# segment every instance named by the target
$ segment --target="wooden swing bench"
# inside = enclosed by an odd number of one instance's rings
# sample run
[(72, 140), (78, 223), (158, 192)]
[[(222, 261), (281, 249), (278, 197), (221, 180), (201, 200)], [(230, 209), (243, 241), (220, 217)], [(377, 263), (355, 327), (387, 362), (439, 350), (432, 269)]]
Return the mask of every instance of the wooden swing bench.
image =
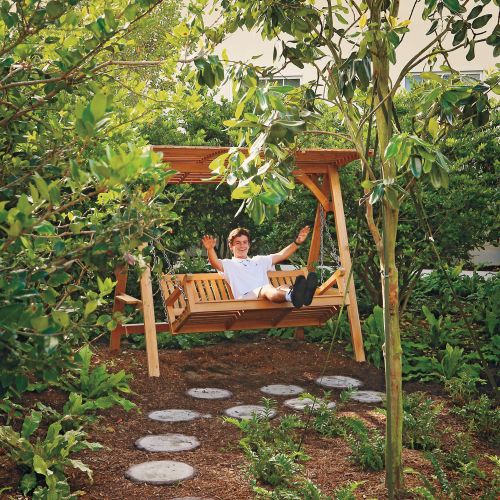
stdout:
[[(119, 265), (115, 270), (117, 281), (113, 312), (122, 313), (126, 305), (133, 305), (142, 311), (143, 323), (117, 325), (110, 335), (110, 350), (119, 350), (121, 335), (145, 333), (149, 376), (158, 377), (160, 372), (156, 333), (169, 332), (173, 334), (282, 327), (296, 327), (296, 338), (303, 338), (304, 327), (321, 325), (338, 312), (344, 300), (347, 308), (355, 359), (360, 362), (365, 360), (355, 289), (354, 280), (345, 281), (352, 267), (340, 183), (339, 168), (360, 157), (354, 149), (296, 151), (294, 177), (312, 193), (318, 202), (306, 268), (290, 271), (274, 271), (269, 273), (270, 282), (275, 286), (292, 284), (299, 275), (307, 276), (307, 269), (313, 269), (323, 251), (322, 226), (326, 224), (326, 213), (332, 213), (335, 222), (340, 268), (319, 287), (310, 306), (295, 308), (289, 303), (271, 303), (265, 299), (247, 300), (235, 300), (229, 288), (222, 277), (216, 273), (164, 275), (160, 281), (168, 321), (156, 323), (155, 318), (151, 273), (149, 265), (144, 270), (140, 277), (141, 299), (126, 295), (127, 265)], [(231, 151), (228, 147), (218, 147), (152, 146), (153, 150), (163, 155), (163, 160), (177, 173), (169, 178), (169, 183), (218, 183), (220, 179), (215, 178), (210, 168), (211, 162), (220, 155)]]
[[(318, 326), (323, 324), (338, 311), (344, 299), (344, 269), (338, 269), (325, 283), (318, 288), (311, 305), (295, 309), (291, 303), (274, 303), (264, 299), (235, 300), (230, 288), (222, 276), (215, 273), (184, 274), (178, 275), (164, 275), (160, 283), (163, 293), (171, 334), (183, 334), (197, 332), (215, 332), (219, 331), (287, 327)], [(307, 268), (302, 268), (297, 270), (285, 271), (272, 271), (268, 273), (270, 282), (273, 286), (292, 285), (298, 275), (307, 276)], [(350, 303), (347, 296), (344, 303)]]

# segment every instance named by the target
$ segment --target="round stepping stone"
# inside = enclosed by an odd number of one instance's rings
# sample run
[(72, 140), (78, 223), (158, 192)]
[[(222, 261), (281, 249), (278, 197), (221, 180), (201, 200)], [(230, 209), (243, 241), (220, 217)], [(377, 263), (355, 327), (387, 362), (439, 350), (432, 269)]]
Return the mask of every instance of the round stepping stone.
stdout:
[(178, 409), (171, 409), (167, 410), (163, 410), (153, 411), (148, 414), (149, 418), (156, 421), (167, 422), (175, 422), (190, 421), (201, 417), (201, 414), (195, 411), (190, 410)]
[(274, 418), (276, 415), (276, 410), (270, 409), (267, 413), (264, 406), (258, 405), (241, 405), (239, 406), (235, 406), (225, 410), (224, 414), (230, 417), (241, 419), (251, 419), (254, 415), (260, 416), (264, 416), (267, 414), (270, 418)]
[(279, 396), (288, 396), (297, 395), (303, 392), (305, 392), (303, 388), (295, 385), (274, 384), (268, 385), (261, 388), (261, 392), (272, 395)]
[(192, 388), (187, 391), (186, 394), (192, 397), (200, 399), (208, 399), (212, 400), (219, 399), (226, 399), (231, 397), (232, 393), (228, 390), (216, 388)]
[(352, 400), (364, 403), (382, 403), (386, 396), (385, 393), (380, 392), (376, 391), (365, 390), (361, 391), (357, 391), (350, 396)]
[[(319, 408), (321, 401), (317, 400), (315, 401), (309, 398), (292, 398), (294, 399), (289, 399), (284, 402), (284, 405), (295, 410), (304, 410), (313, 406), (314, 403), (314, 409), (316, 410)], [(328, 402), (327, 407), (329, 409), (335, 408), (336, 404), (333, 402)]]
[(154, 452), (176, 452), (192, 450), (198, 447), (201, 443), (193, 436), (189, 436), (181, 434), (170, 433), (166, 434), (146, 436), (139, 439), (135, 442), (135, 445), (142, 450)]
[(132, 466), (125, 472), (125, 477), (135, 482), (157, 485), (168, 485), (192, 478), (196, 473), (195, 469), (186, 463), (168, 460), (152, 461), (137, 464)]
[(346, 389), (360, 387), (364, 383), (357, 379), (345, 376), (324, 376), (316, 379), (316, 383), (322, 386), (329, 388)]

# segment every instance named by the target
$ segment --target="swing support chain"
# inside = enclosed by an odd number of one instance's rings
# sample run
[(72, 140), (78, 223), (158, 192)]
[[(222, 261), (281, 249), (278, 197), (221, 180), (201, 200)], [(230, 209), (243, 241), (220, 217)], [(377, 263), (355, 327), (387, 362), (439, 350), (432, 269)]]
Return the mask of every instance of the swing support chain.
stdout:
[[(155, 240), (151, 242), (151, 252), (153, 264), (153, 269), (156, 269), (155, 273), (158, 287), (160, 291), (164, 313), (166, 323), (169, 323), (169, 318), (167, 309), (166, 304), (166, 298), (164, 294), (163, 288), (161, 285), (162, 275), (159, 269), (161, 260), (156, 251), (156, 247), (155, 243), (159, 242)], [(164, 249), (162, 251), (163, 258), (166, 263), (167, 267), (166, 274), (171, 275), (172, 277), (172, 282), (175, 288), (179, 289), (184, 299), (186, 299), (186, 295), (184, 290), (180, 282), (175, 273), (174, 268), (168, 256), (166, 251), (163, 247), (163, 244), (159, 247)]]
[(324, 264), (324, 235), (326, 234), (327, 239), (329, 245), (331, 249), (331, 256), (333, 264), (336, 268), (340, 268), (341, 266), (339, 257), (335, 243), (326, 223), (326, 212), (321, 204), (319, 205), (320, 215), (320, 278), (322, 283), (324, 280), (324, 273), (325, 269)]

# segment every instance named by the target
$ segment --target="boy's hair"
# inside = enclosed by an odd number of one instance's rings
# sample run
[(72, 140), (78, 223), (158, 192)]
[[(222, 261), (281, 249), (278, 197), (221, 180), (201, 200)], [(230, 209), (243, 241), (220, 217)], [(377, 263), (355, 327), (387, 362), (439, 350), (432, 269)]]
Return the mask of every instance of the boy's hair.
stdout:
[(234, 239), (241, 236), (245, 236), (247, 237), (249, 242), (250, 242), (250, 234), (249, 230), (243, 227), (239, 227), (234, 229), (229, 233), (228, 238), (228, 246), (232, 246)]

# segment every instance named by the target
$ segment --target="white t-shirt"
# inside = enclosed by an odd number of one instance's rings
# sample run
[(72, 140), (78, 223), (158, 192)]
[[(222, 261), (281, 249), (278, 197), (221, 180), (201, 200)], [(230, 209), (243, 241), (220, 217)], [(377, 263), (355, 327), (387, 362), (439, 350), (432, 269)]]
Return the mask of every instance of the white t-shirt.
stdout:
[(265, 285), (269, 284), (267, 272), (274, 269), (271, 255), (255, 256), (251, 258), (241, 259), (233, 257), (232, 259), (222, 259), (223, 272), (221, 273), (229, 284), (235, 298), (240, 298), (247, 293)]

